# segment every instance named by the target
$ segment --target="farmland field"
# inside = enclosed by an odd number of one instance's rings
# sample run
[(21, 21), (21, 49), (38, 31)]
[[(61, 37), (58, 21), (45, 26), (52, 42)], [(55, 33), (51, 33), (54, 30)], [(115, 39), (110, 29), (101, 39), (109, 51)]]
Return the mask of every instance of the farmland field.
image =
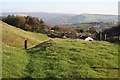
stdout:
[(31, 62), (29, 68), (32, 69), (32, 73), (30, 73), (30, 76), (33, 78), (39, 77), (40, 78), (48, 77), (61, 78), (117, 78), (118, 76), (118, 49), (117, 51), (118, 46), (114, 44), (107, 42), (86, 42), (81, 40), (63, 39), (54, 39), (52, 43), (50, 45), (50, 43), (42, 45), (38, 45), (35, 47), (28, 50), (28, 54), (30, 54), (31, 58)]
[[(5, 23), (1, 22), (2, 24), (3, 31), (2, 38), (3, 39), (2, 46), (3, 51), (2, 56), (2, 77), (5, 78), (24, 78), (28, 77), (33, 78), (118, 78), (118, 44), (104, 41), (100, 41), (86, 42), (82, 40), (76, 39), (58, 39), (60, 38), (51, 39), (51, 41), (47, 43), (41, 43), (42, 41), (50, 39), (45, 35), (29, 32), (16, 28)], [(29, 49), (25, 50), (23, 47), (24, 38), (28, 37), (26, 38), (28, 38)]]

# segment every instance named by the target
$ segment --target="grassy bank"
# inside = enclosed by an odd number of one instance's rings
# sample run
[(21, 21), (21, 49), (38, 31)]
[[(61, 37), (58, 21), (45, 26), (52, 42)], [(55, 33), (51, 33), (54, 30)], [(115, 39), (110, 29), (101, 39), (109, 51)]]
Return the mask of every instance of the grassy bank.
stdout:
[(63, 39), (54, 39), (52, 44), (47, 44), (47, 43), (43, 45), (40, 44), (35, 47), (28, 50), (29, 55), (30, 53), (31, 58), (31, 62), (29, 68), (33, 71), (29, 73), (32, 78), (38, 78), (36, 77), (43, 78), (50, 78), (48, 77), (57, 78), (117, 78), (118, 76), (118, 46), (114, 44), (107, 42), (85, 42), (81, 40), (77, 40), (67, 39), (69, 40)]
[[(18, 28), (16, 28), (5, 23), (1, 22), (2, 24), (2, 33), (2, 52), (3, 50), (2, 57), (2, 74), (3, 78), (24, 78), (28, 77), (33, 78), (117, 78), (118, 76), (118, 44), (110, 43), (111, 42), (100, 41), (86, 42), (82, 40), (72, 39), (61, 39), (55, 38), (57, 39), (52, 39), (52, 41), (44, 43), (40, 43), (43, 41), (49, 39), (46, 35), (42, 34), (34, 33), (26, 31), (24, 31)], [(28, 37), (28, 45), (29, 49), (25, 50), (23, 47), (24, 39)]]

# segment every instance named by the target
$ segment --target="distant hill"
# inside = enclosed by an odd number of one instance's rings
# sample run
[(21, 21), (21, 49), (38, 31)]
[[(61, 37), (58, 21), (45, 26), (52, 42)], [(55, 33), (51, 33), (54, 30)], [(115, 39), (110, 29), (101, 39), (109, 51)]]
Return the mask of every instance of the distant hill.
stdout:
[(68, 14), (58, 13), (54, 13), (40, 12), (6, 12), (1, 14), (3, 15), (1, 16), (14, 15), (18, 15), (27, 16), (31, 16), (35, 17), (42, 18), (42, 19), (48, 21), (46, 20), (52, 19), (58, 17), (65, 16), (69, 16), (67, 15), (71, 16), (75, 16), (75, 14)]
[(11, 14), (16, 15), (18, 15), (29, 16), (27, 15), (36, 17), (41, 18), (47, 23), (45, 24), (54, 25), (60, 25), (71, 24), (80, 23), (95, 22), (117, 22), (118, 18), (118, 16), (116, 15), (111, 15), (97, 14), (79, 14), (81, 15), (73, 14), (69, 14), (55, 13), (51, 13), (37, 12), (22, 12), (18, 13), (2, 13), (2, 16), (13, 15)]
[(79, 14), (81, 15), (69, 16), (64, 16), (53, 18), (48, 20), (48, 23), (57, 24), (55, 25), (60, 25), (63, 24), (61, 25), (70, 24), (76, 24), (83, 23), (96, 22), (117, 22), (118, 18), (117, 15), (110, 15), (96, 14)]

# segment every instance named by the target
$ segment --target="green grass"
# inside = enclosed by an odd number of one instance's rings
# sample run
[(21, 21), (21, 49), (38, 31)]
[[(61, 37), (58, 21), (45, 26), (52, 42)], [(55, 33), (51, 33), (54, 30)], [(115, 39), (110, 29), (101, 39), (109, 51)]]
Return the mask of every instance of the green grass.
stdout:
[(3, 63), (2, 68), (2, 77), (5, 78), (20, 78), (21, 76), (21, 78), (26, 76), (27, 75), (29, 74), (25, 71), (27, 70), (26, 67), (28, 63), (29, 59), (29, 55), (27, 54), (25, 50), (17, 48), (13, 48), (6, 46), (3, 44), (2, 49), (3, 49), (2, 60), (2, 65)]
[(24, 51), (24, 42), (25, 38), (28, 38), (28, 46), (29, 48), (49, 38), (46, 35), (38, 33), (34, 33), (26, 31), (20, 29), (9, 25), (1, 21), (0, 20), (0, 24), (3, 24), (1, 25), (0, 25), (0, 29), (2, 29), (2, 34), (0, 32), (0, 35), (2, 35), (2, 43), (1, 42), (2, 46), (2, 77), (5, 78), (15, 78), (26, 77), (28, 75), (27, 70), (27, 68), (26, 67), (29, 62), (29, 56), (26, 51), (25, 49)]
[(49, 38), (45, 35), (31, 32), (22, 30), (18, 28), (11, 26), (5, 23), (0, 21), (0, 25), (1, 24), (3, 25), (1, 26), (0, 27), (2, 27), (2, 41), (7, 45), (11, 47), (14, 47), (23, 48), (24, 44), (25, 37), (26, 38), (28, 38), (28, 47), (30, 47), (39, 43), (44, 40), (48, 39)]
[[(2, 37), (3, 41), (2, 42), (2, 52), (3, 50), (2, 57), (2, 77), (5, 78), (28, 78), (26, 77), (35, 78), (118, 78), (118, 45), (113, 43), (102, 41), (100, 41), (86, 42), (82, 40), (72, 39), (52, 39), (52, 43), (49, 43), (39, 44), (43, 41), (48, 39), (48, 37), (42, 34), (35, 33), (24, 31), (20, 29), (11, 26), (5, 23), (1, 22), (2, 24), (2, 33), (3, 31)], [(23, 45), (24, 39), (26, 36), (32, 44), (28, 43), (29, 47), (28, 51), (23, 49)], [(32, 48), (33, 45), (37, 45), (33, 47)]]
[[(85, 42), (81, 40), (77, 40), (67, 39), (69, 40), (63, 39), (55, 39), (52, 44), (49, 44), (39, 45), (35, 47), (28, 50), (29, 55), (30, 53), (31, 58), (31, 62), (29, 68), (33, 71), (31, 72), (30, 73), (30, 77), (35, 78), (46, 78), (50, 77), (55, 78), (117, 78), (118, 72), (118, 54), (117, 45), (107, 42)], [(109, 47), (110, 46), (112, 47)]]

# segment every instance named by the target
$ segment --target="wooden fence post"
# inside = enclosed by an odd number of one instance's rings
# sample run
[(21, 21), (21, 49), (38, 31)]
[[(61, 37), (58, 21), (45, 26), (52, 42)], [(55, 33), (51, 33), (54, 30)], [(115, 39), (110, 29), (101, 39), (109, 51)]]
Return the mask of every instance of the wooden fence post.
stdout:
[(102, 33), (100, 33), (100, 42), (102, 39)]
[(27, 40), (29, 39), (25, 39), (24, 44), (24, 48), (27, 49)]
[(106, 40), (107, 38), (105, 33), (105, 35), (105, 42)]

